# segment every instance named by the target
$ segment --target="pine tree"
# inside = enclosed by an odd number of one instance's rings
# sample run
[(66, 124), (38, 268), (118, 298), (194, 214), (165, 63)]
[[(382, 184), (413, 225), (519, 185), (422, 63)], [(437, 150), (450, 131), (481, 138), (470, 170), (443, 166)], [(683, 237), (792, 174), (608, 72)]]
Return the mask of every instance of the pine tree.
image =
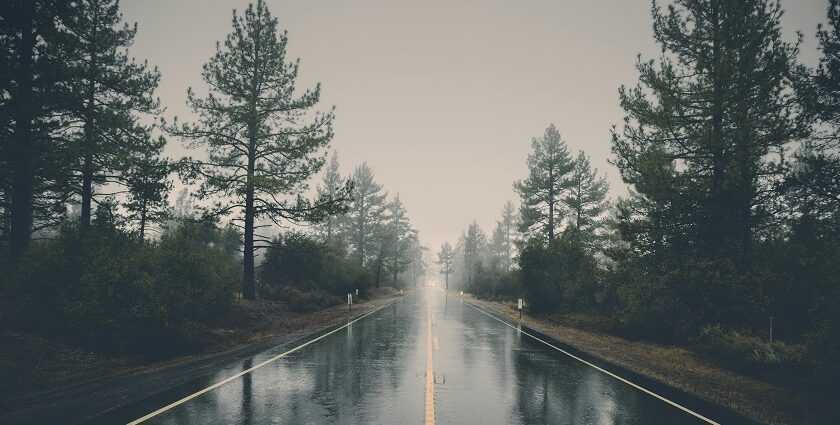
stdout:
[(383, 193), (382, 186), (374, 181), (374, 174), (366, 162), (356, 168), (351, 179), (353, 185), (351, 195), (352, 200), (344, 226), (344, 231), (357, 259), (359, 265), (366, 266), (373, 259), (379, 257), (379, 231), (383, 223), (386, 197), (388, 193)]
[(444, 242), (441, 247), (441, 249), (438, 254), (438, 259), (436, 262), (440, 267), (440, 273), (445, 274), (445, 289), (448, 289), (449, 275), (454, 272), (454, 263), (456, 255), (452, 247), (448, 242)]
[(552, 123), (546, 130), (542, 138), (533, 138), (532, 143), (532, 152), (528, 157), (529, 177), (525, 180), (516, 182), (513, 186), (522, 199), (522, 231), (530, 233), (532, 237), (541, 237), (548, 243), (557, 236), (564, 217), (564, 212), (562, 200), (570, 186), (570, 174), (574, 168), (574, 163), (570, 157), (566, 143), (562, 140), (559, 132)]
[(398, 275), (408, 269), (412, 262), (412, 258), (409, 256), (412, 245), (417, 239), (417, 231), (411, 227), (405, 208), (398, 194), (386, 206), (387, 216), (384, 230), (386, 232), (384, 240), (387, 250), (385, 261), (385, 267), (392, 275), (392, 286), (396, 288)]
[(162, 138), (144, 143), (146, 149), (138, 153), (131, 160), (131, 168), (127, 171), (126, 184), (129, 192), (127, 201), (124, 206), (128, 213), (128, 220), (136, 222), (140, 239), (144, 239), (148, 225), (154, 222), (159, 222), (169, 215), (168, 195), (172, 188), (172, 181), (168, 178), (174, 166), (167, 160), (159, 158), (166, 141)]
[(791, 197), (801, 213), (807, 216), (818, 219), (828, 219), (836, 217), (840, 207), (840, 0), (830, 0), (827, 13), (828, 27), (818, 24), (817, 35), (822, 56), (811, 80), (808, 80), (802, 97), (807, 108), (817, 119), (818, 124), (815, 128), (815, 133), (796, 155), (796, 161), (787, 186), (793, 189)]
[[(82, 0), (73, 3), (73, 12), (65, 22), (72, 51), (71, 70), (72, 74), (71, 87), (75, 96), (68, 100), (71, 113), (69, 119), (82, 130), (75, 134), (72, 143), (78, 156), (74, 162), (73, 181), (76, 192), (81, 198), (81, 226), (86, 229), (90, 222), (92, 207), (97, 197), (96, 186), (115, 183), (124, 185), (134, 158), (141, 157), (149, 148), (148, 144), (157, 142), (145, 135), (152, 129), (139, 123), (139, 114), (150, 116), (159, 112), (159, 101), (152, 96), (159, 83), (160, 74), (156, 68), (150, 70), (146, 63), (139, 63), (129, 58), (128, 53), (138, 27), (122, 23), (118, 0)], [(107, 197), (110, 193), (98, 194)]]
[(500, 221), (498, 222), (501, 227), (504, 234), (504, 240), (503, 249), (504, 255), (501, 263), (503, 270), (508, 271), (511, 269), (514, 253), (514, 247), (518, 237), (518, 228), (516, 212), (514, 205), (511, 201), (507, 201), (503, 208)]
[(203, 68), (202, 77), (210, 88), (206, 98), (200, 98), (190, 88), (187, 101), (199, 118), (197, 123), (170, 126), (172, 133), (194, 142), (192, 146), (207, 146), (209, 160), (195, 164), (194, 172), (204, 179), (198, 194), (200, 198), (222, 197), (207, 214), (215, 216), (237, 213), (234, 221), (243, 229), (244, 243), (243, 293), (246, 299), (255, 299), (254, 255), (255, 239), (266, 240), (255, 233), (255, 220), (266, 219), (276, 224), (290, 221), (297, 223), (317, 221), (343, 210), (348, 186), (334, 197), (323, 196), (315, 200), (305, 199), (302, 195), (309, 187), (309, 178), (320, 170), (325, 160), (322, 150), (327, 147), (332, 137), (333, 112), (311, 114), (310, 110), (319, 102), (320, 84), (296, 97), (295, 85), (300, 61), (286, 62), (287, 33), (278, 33), (278, 21), (272, 17), (263, 0), (250, 4), (242, 16), (234, 11), (232, 22), (233, 30), (217, 48), (216, 53)]
[(53, 223), (64, 214), (68, 191), (66, 179), (67, 165), (65, 144), (61, 143), (60, 120), (56, 118), (67, 112), (61, 101), (67, 94), (67, 44), (59, 26), (60, 18), (65, 18), (70, 12), (64, 3), (47, 0), (11, 0), (0, 5), (0, 209), (2, 225), (0, 229), (0, 247), (8, 249), (7, 255), (10, 261), (17, 262), (24, 254), (29, 244), (32, 232)]
[(410, 268), (413, 286), (417, 286), (418, 278), (425, 275), (427, 268), (425, 254), (428, 249), (427, 247), (423, 246), (417, 238), (412, 238), (409, 251), (409, 258), (411, 259)]
[(506, 242), (506, 233), (501, 221), (497, 221), (488, 243), (488, 253), (490, 257), (490, 262), (489, 266), (494, 270), (505, 270)]
[(603, 224), (604, 214), (609, 206), (606, 197), (609, 187), (605, 178), (597, 176), (597, 169), (591, 169), (589, 159), (582, 150), (575, 160), (575, 165), (570, 177), (571, 183), (569, 192), (565, 202), (570, 212), (570, 219), (576, 231), (576, 235), (590, 248), (602, 235), (598, 232)]
[[(317, 188), (318, 197), (330, 199), (339, 196), (347, 185), (347, 182), (341, 177), (339, 169), (339, 164), (337, 152), (333, 151), (321, 183)], [(338, 230), (338, 224), (339, 216), (333, 213), (326, 215), (324, 220), (316, 225), (316, 230), (323, 241), (331, 244), (335, 244)]]
[[(743, 324), (751, 307), (760, 308), (762, 290), (753, 269), (752, 241), (775, 225), (781, 193), (778, 189), (788, 165), (786, 153), (807, 131), (807, 116), (800, 114), (792, 84), (798, 48), (782, 39), (780, 19), (783, 12), (778, 3), (765, 0), (675, 0), (664, 9), (653, 4), (654, 36), (664, 51), (659, 61), (638, 61), (639, 83), (634, 88), (619, 88), (620, 105), (626, 113), (622, 130), (613, 129), (613, 162), (631, 188), (631, 197), (619, 204), (619, 228), (641, 276), (628, 291), (637, 308), (657, 309), (666, 306), (680, 306), (668, 314), (681, 317), (685, 328), (711, 323)], [(662, 288), (661, 295), (651, 296), (649, 288)]]
[(473, 221), (468, 227), (464, 239), (464, 264), (466, 276), (466, 283), (468, 288), (472, 284), (475, 268), (482, 260), (486, 249), (487, 239), (485, 234), (476, 221)]
[(655, 40), (662, 45), (664, 54), (659, 61), (637, 62), (641, 82), (635, 88), (620, 88), (620, 103), (626, 114), (622, 132), (613, 131), (613, 151), (624, 181), (633, 186), (640, 198), (634, 204), (657, 216), (649, 225), (640, 224), (637, 229), (650, 229), (655, 225), (675, 239), (684, 238), (683, 245), (717, 258), (738, 258), (740, 264), (748, 265), (752, 240), (756, 231), (767, 225), (778, 198), (776, 187), (785, 168), (785, 151), (791, 142), (804, 134), (804, 125), (797, 112), (790, 84), (797, 48), (782, 40), (780, 22), (782, 11), (777, 3), (761, 0), (678, 0), (669, 5), (666, 12), (654, 4), (653, 11)]

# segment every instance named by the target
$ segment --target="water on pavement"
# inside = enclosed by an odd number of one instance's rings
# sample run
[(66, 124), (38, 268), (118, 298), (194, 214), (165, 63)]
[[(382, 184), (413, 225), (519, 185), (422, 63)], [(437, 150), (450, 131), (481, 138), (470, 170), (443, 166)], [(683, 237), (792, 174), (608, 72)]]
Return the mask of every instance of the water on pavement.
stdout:
[[(434, 378), (434, 417), (437, 424), (679, 424), (701, 423), (698, 419), (564, 354), (494, 319), (436, 288), (420, 288), (399, 301), (316, 342), (151, 418), (147, 423), (170, 424), (292, 423), (297, 424), (344, 423), (353, 424), (424, 424), (428, 337), (430, 330), (433, 338), (432, 363)], [(207, 380), (205, 387), (276, 356), (278, 352), (271, 350), (236, 364)]]

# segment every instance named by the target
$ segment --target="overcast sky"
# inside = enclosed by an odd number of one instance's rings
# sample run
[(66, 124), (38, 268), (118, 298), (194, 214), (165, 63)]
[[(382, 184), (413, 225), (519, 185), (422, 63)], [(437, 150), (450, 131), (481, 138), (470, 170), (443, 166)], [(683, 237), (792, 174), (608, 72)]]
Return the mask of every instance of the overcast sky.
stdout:
[[(475, 218), (489, 234), (506, 199), (517, 201), (511, 182), (524, 178), (531, 137), (539, 136), (551, 122), (557, 126), (573, 152), (585, 150), (601, 173), (608, 177), (614, 197), (626, 191), (616, 169), (610, 165), (610, 127), (623, 119), (616, 91), (621, 84), (634, 85), (638, 79), (634, 67), (637, 54), (649, 59), (660, 51), (652, 39), (650, 0), (581, 1), (483, 0), (411, 0), (295, 1), (267, 0), (270, 11), (289, 32), (289, 55), (301, 58), (299, 89), (322, 82), (322, 110), (337, 106), (333, 147), (339, 151), (342, 171), (348, 174), (356, 164), (366, 160), (390, 193), (399, 192), (424, 243), (436, 252), (444, 240), (452, 241)], [(185, 102), (187, 86), (204, 93), (199, 71), (231, 28), (231, 9), (244, 10), (248, 0), (123, 0), (121, 5), (126, 22), (138, 22), (139, 31), (130, 54), (159, 67), (163, 77), (158, 92), (168, 116), (190, 117)], [(824, 19), (827, 0), (787, 0), (784, 24), (785, 37), (793, 39), (797, 30), (804, 34), (801, 61), (812, 65), (816, 60), (815, 26)], [(173, 156), (185, 152), (173, 139), (167, 152)]]

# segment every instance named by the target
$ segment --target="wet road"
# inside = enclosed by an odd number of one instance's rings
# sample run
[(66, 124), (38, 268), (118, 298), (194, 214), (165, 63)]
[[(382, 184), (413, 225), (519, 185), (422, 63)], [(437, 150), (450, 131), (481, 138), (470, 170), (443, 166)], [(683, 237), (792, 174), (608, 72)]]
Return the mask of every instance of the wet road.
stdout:
[[(421, 288), (402, 299), (279, 358), (273, 359), (290, 347), (265, 352), (225, 369), (195, 387), (201, 389), (229, 378), (226, 383), (148, 418), (145, 423), (159, 424), (300, 423), (343, 423), (420, 424), (426, 423), (489, 424), (578, 424), (629, 424), (644, 423), (679, 424), (706, 423), (700, 419), (531, 337), (436, 288)], [(169, 400), (146, 407), (149, 413), (177, 400)], [(240, 376), (235, 375), (260, 366)]]

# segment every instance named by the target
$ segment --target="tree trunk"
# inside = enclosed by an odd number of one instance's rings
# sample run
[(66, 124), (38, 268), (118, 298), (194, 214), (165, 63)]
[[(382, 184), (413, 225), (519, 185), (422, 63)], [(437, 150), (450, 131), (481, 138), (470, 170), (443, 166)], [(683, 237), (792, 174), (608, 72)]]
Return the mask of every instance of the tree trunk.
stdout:
[(366, 241), (364, 235), (365, 228), (364, 223), (364, 200), (361, 198), (359, 206), (359, 216), (357, 226), (358, 235), (357, 242), (357, 253), (359, 257), (359, 265), (363, 267), (365, 258), (365, 248)]
[(553, 175), (552, 170), (549, 170), (549, 182), (553, 186), (549, 188), (548, 203), (549, 203), (548, 226), (548, 242), (551, 242), (554, 238), (554, 211), (555, 205), (553, 185)]
[(142, 204), (140, 220), (140, 228), (139, 230), (140, 240), (143, 241), (145, 240), (144, 235), (145, 235), (145, 231), (147, 214), (147, 210), (146, 201), (144, 200)]
[(725, 228), (723, 221), (723, 207), (725, 200), (723, 196), (724, 173), (723, 140), (723, 102), (722, 93), (723, 87), (721, 66), (720, 15), (718, 2), (713, 2), (712, 8), (713, 30), (712, 38), (713, 48), (712, 69), (709, 71), (713, 73), (712, 102), (712, 132), (710, 139), (712, 158), (712, 185), (710, 193), (710, 219), (704, 231), (711, 241), (711, 251), (717, 255), (727, 255), (721, 252), (723, 236), (729, 230)]
[[(256, 300), (254, 269), (254, 188), (253, 184), (254, 166), (254, 155), (249, 153), (248, 166), (248, 174), (246, 182), (246, 192), (244, 226), (243, 274), (243, 298), (250, 300)], [(251, 145), (255, 145), (253, 139)]]
[(753, 174), (753, 164), (751, 160), (751, 140), (752, 128), (748, 127), (749, 119), (749, 109), (747, 103), (749, 92), (748, 65), (745, 58), (740, 58), (740, 65), (741, 81), (738, 87), (739, 92), (738, 99), (738, 111), (737, 148), (736, 152), (739, 171), (739, 185), (738, 202), (740, 250), (739, 255), (740, 259), (739, 264), (747, 271), (751, 271), (752, 228)]
[(15, 123), (14, 140), (11, 149), (12, 153), (11, 158), (12, 174), (10, 204), (9, 210), (10, 216), (9, 251), (10, 260), (15, 264), (22, 258), (29, 245), (33, 220), (34, 150), (34, 142), (32, 134), (32, 124), (34, 113), (32, 94), (33, 88), (33, 51), (36, 38), (34, 27), (34, 2), (25, 2), (28, 6), (20, 20), (26, 26), (23, 30), (20, 44), (18, 48), (19, 56), (19, 66), (16, 78), (18, 86), (15, 96), (18, 106), (10, 110)]
[[(96, 66), (96, 51), (89, 51), (91, 63), (88, 78), (87, 97), (85, 110), (84, 141), (83, 153), (81, 208), (80, 223), (82, 230), (86, 230), (90, 227), (93, 192), (92, 185), (93, 181), (93, 160), (92, 156), (95, 142), (94, 129), (94, 119), (93, 115), (95, 106), (95, 85), (94, 70)], [(94, 23), (92, 39), (96, 39), (97, 14), (94, 18)]]
[[(86, 151), (84, 159), (82, 174), (82, 188), (81, 211), (80, 220), (81, 228), (84, 230), (88, 229), (91, 221), (91, 216), (93, 191), (92, 186), (92, 159), (90, 153)], [(90, 137), (86, 137), (87, 141), (86, 140), (87, 150), (92, 143), (93, 143)], [(85, 124), (86, 133), (89, 125)]]

